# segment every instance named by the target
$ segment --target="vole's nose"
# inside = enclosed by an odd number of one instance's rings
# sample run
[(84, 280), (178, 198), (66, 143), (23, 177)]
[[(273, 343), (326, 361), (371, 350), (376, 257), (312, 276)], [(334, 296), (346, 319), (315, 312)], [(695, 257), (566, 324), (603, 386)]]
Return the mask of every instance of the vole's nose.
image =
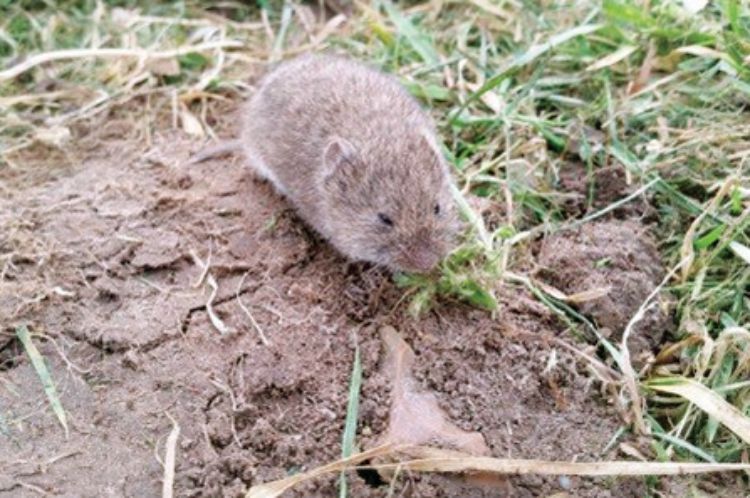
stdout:
[(405, 255), (405, 262), (407, 263), (408, 269), (420, 272), (427, 272), (433, 269), (438, 263), (440, 259), (439, 255), (430, 249), (420, 248), (411, 251)]

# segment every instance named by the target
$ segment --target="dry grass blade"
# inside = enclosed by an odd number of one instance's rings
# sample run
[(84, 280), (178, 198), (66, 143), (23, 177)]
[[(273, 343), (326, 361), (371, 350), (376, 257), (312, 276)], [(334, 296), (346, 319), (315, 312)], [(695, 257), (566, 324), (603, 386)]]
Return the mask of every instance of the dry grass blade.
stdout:
[(180, 431), (180, 427), (174, 419), (168, 414), (167, 415), (174, 425), (166, 441), (166, 451), (164, 465), (164, 475), (162, 493), (162, 498), (172, 498), (174, 494), (173, 490), (175, 473), (176, 451), (176, 446)]
[(602, 58), (590, 65), (585, 69), (587, 72), (591, 72), (606, 68), (614, 65), (628, 57), (638, 49), (638, 47), (626, 45), (620, 48), (614, 52)]
[(487, 0), (471, 0), (471, 2), (479, 8), (501, 19), (506, 20), (512, 20), (514, 16), (509, 12), (496, 5), (495, 3)]
[(729, 245), (730, 248), (733, 253), (744, 261), (750, 266), (750, 248), (733, 240)]
[(623, 375), (624, 384), (631, 398), (631, 407), (634, 419), (633, 422), (640, 434), (650, 434), (650, 432), (645, 421), (643, 409), (643, 402), (638, 385), (638, 376), (633, 368), (630, 357), (630, 351), (628, 342), (636, 324), (645, 318), (646, 313), (653, 303), (655, 299), (664, 287), (676, 274), (683, 267), (684, 261), (681, 261), (665, 276), (661, 282), (646, 298), (626, 326), (621, 340), (620, 349), (620, 354), (615, 359)]
[(34, 368), (42, 383), (45, 392), (52, 408), (60, 423), (64, 429), (66, 438), (68, 437), (69, 433), (65, 412), (58, 395), (56, 388), (49, 371), (43, 358), (34, 344), (26, 326), (21, 326), (16, 329), (16, 334), (23, 346)]
[(736, 179), (730, 176), (723, 183), (714, 197), (709, 204), (691, 224), (684, 237), (681, 249), (681, 254), (683, 262), (682, 270), (681, 274), (683, 282), (687, 280), (691, 273), (695, 257), (694, 240), (700, 226), (704, 219), (714, 212), (724, 197), (726, 197), (736, 183)]
[(633, 476), (678, 475), (733, 471), (750, 471), (750, 464), (730, 464), (655, 462), (609, 461), (601, 462), (561, 462), (533, 460), (498, 459), (483, 457), (453, 457), (451, 458), (428, 458), (378, 466), (378, 469), (398, 469), (420, 472), (483, 472), (516, 475), (540, 475), (596, 477), (601, 476)]
[(692, 403), (724, 425), (750, 445), (750, 418), (744, 415), (736, 408), (725, 400), (718, 394), (702, 384), (694, 380), (683, 378), (667, 378), (652, 381), (645, 385), (654, 390), (679, 395)]
[(476, 457), (436, 448), (426, 447), (412, 447), (399, 451), (404, 455), (415, 458), (412, 460), (376, 466), (386, 470), (396, 468), (420, 472), (483, 472), (499, 474), (524, 475), (556, 475), (593, 477), (598, 476), (636, 476), (696, 474), (714, 472), (741, 471), (750, 469), (750, 464), (732, 464), (620, 461), (580, 462), (552, 461), (529, 459), (502, 459), (486, 457)]
[(389, 445), (382, 446), (341, 459), (310, 471), (279, 480), (264, 484), (254, 486), (245, 494), (246, 498), (274, 498), (279, 496), (299, 483), (310, 480), (325, 474), (335, 472), (339, 472), (351, 468), (364, 461), (383, 456), (388, 455), (393, 453), (393, 447)]
[(711, 48), (697, 45), (689, 45), (691, 46), (686, 46), (676, 49), (674, 52), (678, 54), (685, 54), (692, 55), (698, 57), (712, 58), (719, 59), (728, 59), (727, 54)]
[(455, 202), (461, 215), (465, 217), (474, 230), (476, 231), (477, 237), (486, 251), (491, 251), (493, 247), (493, 241), (484, 223), (484, 221), (471, 207), (462, 192), (455, 186), (451, 184), (451, 191)]
[(388, 456), (392, 457), (405, 456), (418, 458), (400, 462), (368, 466), (376, 470), (452, 473), (472, 473), (479, 472), (502, 475), (591, 476), (639, 476), (695, 474), (734, 471), (750, 471), (750, 464), (681, 463), (675, 462), (607, 461), (599, 462), (567, 462), (515, 459), (501, 459), (486, 457), (475, 457), (461, 453), (428, 447), (395, 448), (391, 446), (382, 446), (326, 465), (305, 473), (251, 488), (245, 498), (275, 498), (299, 483), (318, 477), (327, 473), (336, 472), (351, 468), (361, 462), (377, 457)]
[(170, 58), (197, 52), (222, 48), (241, 48), (243, 43), (233, 40), (226, 40), (193, 45), (186, 45), (177, 49), (161, 51), (153, 51), (145, 49), (112, 48), (58, 50), (34, 55), (27, 60), (0, 72), (0, 81), (9, 80), (41, 64), (62, 60), (86, 58), (101, 58), (136, 57), (144, 60)]

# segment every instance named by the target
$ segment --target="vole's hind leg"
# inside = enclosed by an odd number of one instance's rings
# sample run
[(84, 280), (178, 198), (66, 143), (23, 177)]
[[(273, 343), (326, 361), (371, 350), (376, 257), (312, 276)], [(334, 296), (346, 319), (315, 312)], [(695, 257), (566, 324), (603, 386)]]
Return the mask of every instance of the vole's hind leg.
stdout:
[(274, 173), (266, 164), (262, 159), (259, 154), (247, 147), (245, 147), (244, 151), (247, 163), (254, 172), (261, 178), (269, 181), (275, 188), (278, 192), (284, 195), (287, 195), (287, 191)]

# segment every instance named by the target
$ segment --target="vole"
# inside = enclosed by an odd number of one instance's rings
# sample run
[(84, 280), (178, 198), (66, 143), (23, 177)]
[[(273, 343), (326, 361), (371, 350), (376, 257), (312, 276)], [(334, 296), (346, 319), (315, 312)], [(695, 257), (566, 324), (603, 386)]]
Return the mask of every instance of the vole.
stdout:
[(395, 78), (354, 60), (330, 55), (306, 55), (280, 64), (261, 80), (258, 90), (242, 107), (240, 138), (199, 154), (192, 162), (197, 162), (219, 153), (241, 150), (252, 168), (289, 199), (304, 220), (342, 253), (353, 260), (366, 261), (402, 271), (426, 272), (434, 268), (450, 249), (458, 227), (451, 191), (452, 178), (439, 147), (433, 122)]

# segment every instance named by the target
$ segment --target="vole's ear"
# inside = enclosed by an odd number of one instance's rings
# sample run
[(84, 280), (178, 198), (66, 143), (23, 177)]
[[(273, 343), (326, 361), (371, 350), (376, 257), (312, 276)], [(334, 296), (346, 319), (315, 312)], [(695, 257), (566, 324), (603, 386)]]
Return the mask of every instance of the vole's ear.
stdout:
[(348, 179), (354, 180), (358, 175), (359, 168), (357, 164), (357, 152), (354, 146), (348, 140), (334, 135), (328, 142), (323, 153), (323, 175), (325, 180), (328, 181), (335, 178), (341, 181), (345, 181)]

